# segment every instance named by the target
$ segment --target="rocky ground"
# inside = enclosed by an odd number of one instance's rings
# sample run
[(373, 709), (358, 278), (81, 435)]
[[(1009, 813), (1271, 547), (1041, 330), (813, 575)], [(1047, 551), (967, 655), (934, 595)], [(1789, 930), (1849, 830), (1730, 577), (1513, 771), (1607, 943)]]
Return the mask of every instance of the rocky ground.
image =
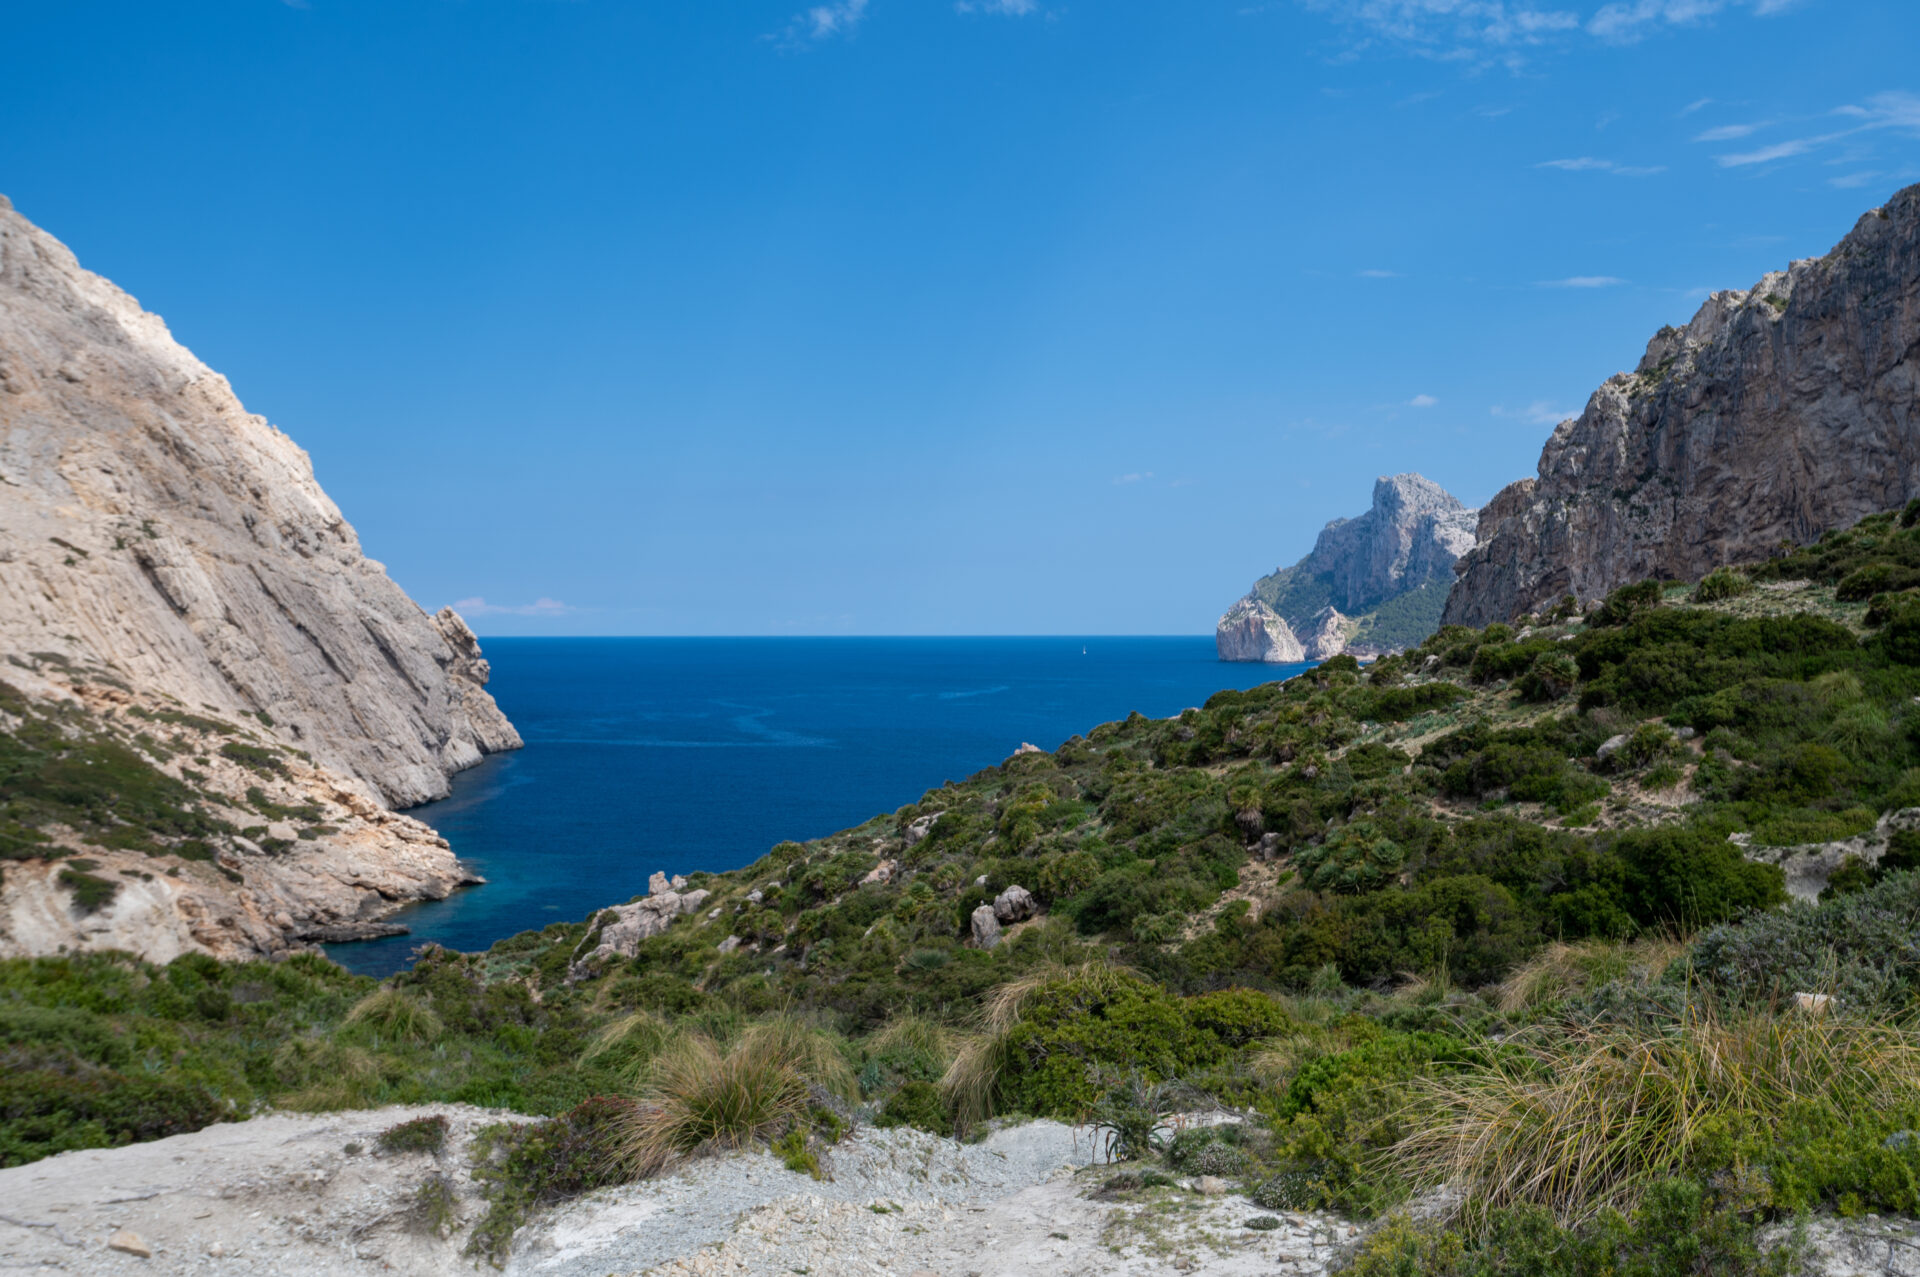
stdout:
[[(910, 1130), (862, 1130), (831, 1151), (822, 1181), (793, 1172), (763, 1150), (697, 1160), (660, 1179), (588, 1195), (547, 1211), (520, 1232), (504, 1271), (523, 1277), (728, 1277), (741, 1274), (894, 1277), (1138, 1277), (1172, 1272), (1224, 1277), (1315, 1277), (1329, 1271), (1362, 1235), (1359, 1226), (1328, 1215), (1261, 1210), (1220, 1183), (1185, 1179), (1123, 1194), (1109, 1191), (1116, 1168), (1099, 1164), (1089, 1131), (1039, 1121), (997, 1132), (979, 1144), (963, 1145)], [(462, 1105), (314, 1115), (271, 1115), (127, 1148), (72, 1153), (0, 1172), (0, 1269), (87, 1274), (244, 1274), (248, 1277), (358, 1277), (371, 1273), (450, 1274), (491, 1270), (462, 1250), (485, 1208), (467, 1171), (471, 1141), (480, 1128), (512, 1116)], [(1870, 1217), (1779, 1226), (1778, 1240), (1799, 1229), (1820, 1277), (1920, 1277), (1920, 1225)], [(399, 1122), (435, 1112), (449, 1118), (450, 1140), (441, 1155), (378, 1153), (378, 1135)], [(434, 1230), (415, 1203), (421, 1183), (442, 1174), (453, 1190), (454, 1224), (445, 1236)]]
[[(505, 1271), (547, 1277), (602, 1277), (606, 1274), (881, 1274), (983, 1277), (1044, 1272), (1054, 1277), (1182, 1272), (1209, 1274), (1317, 1274), (1357, 1230), (1328, 1216), (1266, 1213), (1218, 1184), (1183, 1181), (1111, 1199), (1094, 1198), (1113, 1171), (1097, 1164), (1089, 1131), (1044, 1121), (1002, 1131), (968, 1146), (909, 1130), (862, 1130), (831, 1151), (823, 1181), (793, 1172), (763, 1151), (699, 1160), (655, 1181), (599, 1192), (548, 1211), (520, 1234)], [(221, 1273), (329, 1277), (385, 1272), (440, 1274), (485, 1269), (462, 1248), (484, 1207), (467, 1172), (468, 1146), (478, 1129), (506, 1115), (462, 1105), (319, 1115), (272, 1115), (129, 1148), (72, 1153), (0, 1172), (0, 1268), (95, 1273)], [(452, 1135), (442, 1155), (376, 1153), (379, 1133), (403, 1120), (435, 1112), (448, 1116)], [(420, 1185), (437, 1172), (454, 1187), (456, 1227), (443, 1239), (413, 1205)], [(1264, 1215), (1278, 1226), (1249, 1230), (1245, 1222)]]

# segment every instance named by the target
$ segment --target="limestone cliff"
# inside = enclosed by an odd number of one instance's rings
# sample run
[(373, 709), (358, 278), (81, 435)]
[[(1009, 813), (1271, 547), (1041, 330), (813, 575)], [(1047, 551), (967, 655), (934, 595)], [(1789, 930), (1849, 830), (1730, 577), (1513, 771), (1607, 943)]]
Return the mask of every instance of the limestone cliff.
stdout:
[(1418, 643), (1435, 629), (1457, 556), (1472, 546), (1475, 512), (1417, 473), (1377, 478), (1370, 510), (1357, 518), (1332, 520), (1321, 532), (1311, 553), (1294, 565), (1265, 576), (1221, 618), (1216, 630), (1216, 645), (1222, 660), (1282, 662), (1323, 659), (1347, 651), (1369, 656)]
[(1719, 565), (1764, 559), (1784, 542), (1799, 543), (1920, 494), (1920, 187), (1910, 187), (1866, 215), (1830, 253), (1767, 275), (1746, 292), (1715, 292), (1685, 328), (1662, 328), (1634, 370), (1611, 377), (1594, 393), (1580, 417), (1561, 423), (1543, 449), (1536, 477), (1512, 484), (1487, 505), (1445, 609), (1445, 621), (1473, 625), (1506, 620), (1573, 595), (1584, 604), (1623, 584), (1650, 577), (1694, 580)]
[[(230, 924), (197, 929), (181, 916), (182, 877), (125, 875), (114, 905), (85, 917), (96, 930), (137, 894), (164, 896), (153, 924), (184, 947), (262, 951), (329, 926), (359, 923), (408, 899), (442, 894), (467, 877), (432, 830), (385, 810), (446, 795), (451, 773), (521, 741), (484, 689), (489, 671), (471, 631), (451, 609), (430, 617), (363, 554), (354, 531), (316, 482), (308, 457), (285, 435), (241, 406), (227, 382), (172, 339), (164, 324), (0, 199), (0, 660), (0, 678), (26, 698), (0, 725), (22, 732), (56, 706), (59, 729), (76, 742), (132, 739), (131, 710), (212, 725), (145, 733), (156, 745), (145, 761), (197, 796), (181, 810), (214, 811), (237, 831), (282, 809), (305, 812), (292, 848), (231, 871), (243, 885), (190, 862)], [(0, 896), (0, 952), (77, 942), (82, 916), (34, 893), (59, 870), (9, 865)], [(277, 762), (260, 775), (209, 763), (221, 742)], [(50, 847), (115, 846), (115, 836), (54, 823)], [(246, 838), (212, 838), (218, 857), (248, 857)]]

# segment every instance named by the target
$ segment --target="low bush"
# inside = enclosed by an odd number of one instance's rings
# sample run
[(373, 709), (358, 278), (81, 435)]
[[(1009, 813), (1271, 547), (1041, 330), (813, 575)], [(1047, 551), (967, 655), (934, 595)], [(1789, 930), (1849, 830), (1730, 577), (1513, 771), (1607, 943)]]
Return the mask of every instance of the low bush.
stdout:
[(1690, 597), (1693, 602), (1705, 604), (1722, 601), (1751, 593), (1754, 588), (1752, 581), (1746, 574), (1735, 569), (1723, 567), (1710, 572), (1697, 584)]
[(437, 1156), (445, 1146), (449, 1130), (448, 1119), (443, 1115), (435, 1114), (402, 1122), (387, 1129), (378, 1136), (376, 1142), (382, 1151), (392, 1154), (422, 1153)]
[(540, 1206), (559, 1202), (600, 1187), (623, 1182), (633, 1177), (630, 1142), (636, 1107), (631, 1101), (596, 1097), (555, 1118), (538, 1123), (504, 1124), (483, 1129), (474, 1140), (472, 1177), (489, 1206), (467, 1242), (466, 1252), (502, 1266), (508, 1256), (514, 1231)]

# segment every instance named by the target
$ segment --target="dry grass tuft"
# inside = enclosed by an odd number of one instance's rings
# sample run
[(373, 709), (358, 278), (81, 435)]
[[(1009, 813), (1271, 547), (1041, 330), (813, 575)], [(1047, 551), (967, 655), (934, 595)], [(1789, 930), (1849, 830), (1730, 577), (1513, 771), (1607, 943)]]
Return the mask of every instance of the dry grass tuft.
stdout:
[(1669, 965), (1687, 952), (1687, 941), (1654, 936), (1627, 943), (1594, 940), (1551, 944), (1514, 970), (1498, 989), (1498, 1009), (1509, 1014), (1525, 1012), (1577, 997), (1615, 981), (1643, 988), (1657, 981)]
[(1419, 1182), (1448, 1184), (1461, 1191), (1469, 1215), (1520, 1202), (1544, 1206), (1569, 1225), (1588, 1221), (1604, 1208), (1630, 1209), (1650, 1182), (1683, 1170), (1690, 1147), (1712, 1128), (1734, 1121), (1771, 1126), (1798, 1100), (1823, 1100), (1848, 1113), (1866, 1114), (1920, 1103), (1920, 1036), (1905, 1026), (1799, 1013), (1746, 1013), (1723, 1019), (1710, 1005), (1694, 1002), (1662, 1025), (1565, 1025), (1518, 1036), (1477, 1069), (1419, 1080), (1408, 1118), (1414, 1132), (1385, 1155)]
[(856, 1077), (833, 1039), (792, 1016), (782, 1015), (750, 1026), (726, 1049), (704, 1034), (688, 1033), (668, 1040), (652, 1058), (634, 1111), (621, 1139), (620, 1159), (633, 1175), (653, 1175), (678, 1158), (707, 1147), (736, 1148), (761, 1140), (807, 1119), (813, 1085), (847, 1098), (857, 1093)]
[(364, 997), (350, 1009), (343, 1023), (348, 1026), (358, 1026), (394, 1041), (418, 1045), (432, 1042), (443, 1033), (443, 1025), (438, 1016), (420, 1000), (398, 988), (385, 986)]

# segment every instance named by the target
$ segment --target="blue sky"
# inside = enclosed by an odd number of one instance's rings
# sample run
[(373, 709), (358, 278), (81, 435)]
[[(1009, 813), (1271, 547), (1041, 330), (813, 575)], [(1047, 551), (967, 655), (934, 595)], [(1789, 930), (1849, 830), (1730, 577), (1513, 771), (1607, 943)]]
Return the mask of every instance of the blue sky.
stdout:
[(482, 634), (1202, 633), (1256, 575), (1301, 555), (1325, 519), (1363, 510), (1375, 474), (1417, 469), (1474, 504), (1531, 470), (1550, 427), (1706, 294), (1830, 247), (1863, 212), (1920, 175), (1920, 7), (1907, 0), (1200, 0), (651, 0), (228, 0), (170, 5), (24, 0), (8, 10), (9, 71), (0, 82), (0, 192), (140, 300), (302, 446), (374, 557), (429, 608), (460, 600)]

